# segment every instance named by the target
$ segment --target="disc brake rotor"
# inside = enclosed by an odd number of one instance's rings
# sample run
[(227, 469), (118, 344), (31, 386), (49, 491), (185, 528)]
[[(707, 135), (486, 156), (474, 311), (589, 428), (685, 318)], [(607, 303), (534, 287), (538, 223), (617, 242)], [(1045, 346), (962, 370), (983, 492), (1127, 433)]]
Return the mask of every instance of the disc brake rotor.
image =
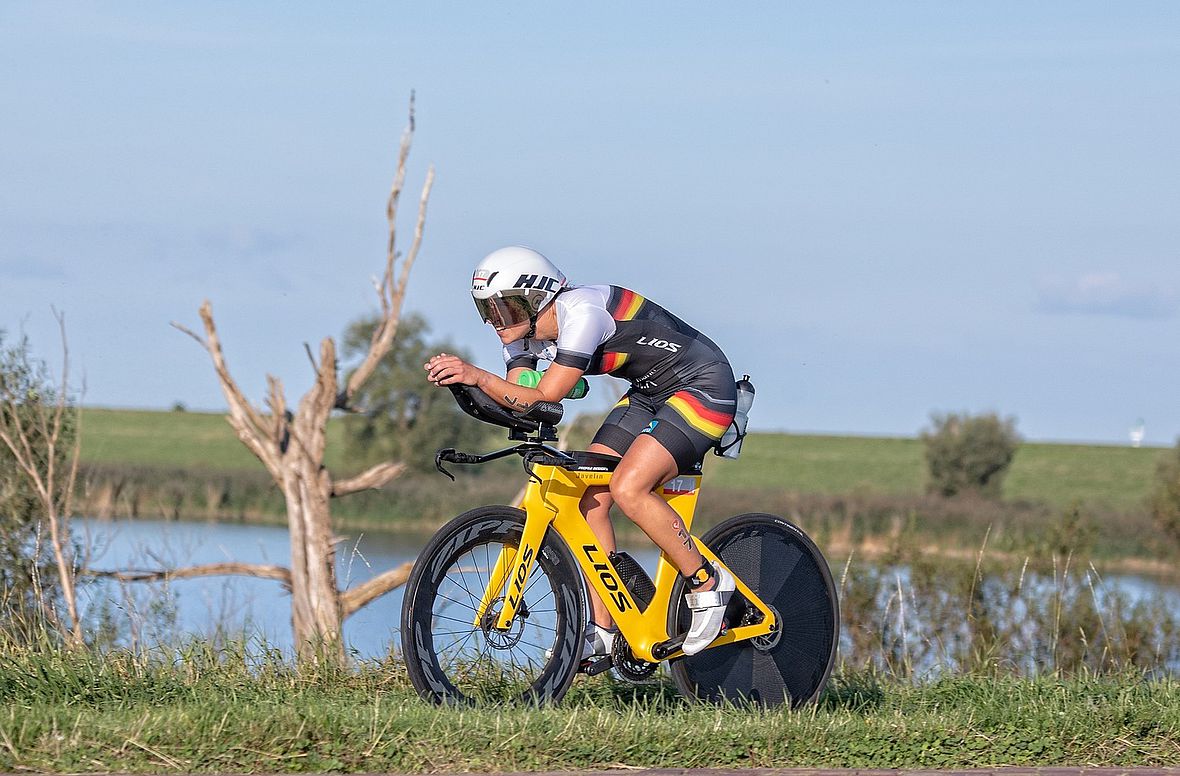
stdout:
[(509, 649), (515, 647), (520, 641), (523, 635), (525, 622), (529, 615), (527, 607), (522, 602), (508, 628), (504, 630), (496, 629), (496, 624), (499, 619), (504, 599), (502, 596), (492, 601), (485, 611), (480, 624), (481, 629), (489, 645), (495, 649)]
[(774, 648), (779, 642), (782, 636), (783, 630), (782, 616), (775, 606), (771, 605), (767, 605), (774, 617), (774, 624), (773, 628), (769, 633), (758, 636), (751, 639), (751, 643), (755, 649), (761, 652), (767, 652)]

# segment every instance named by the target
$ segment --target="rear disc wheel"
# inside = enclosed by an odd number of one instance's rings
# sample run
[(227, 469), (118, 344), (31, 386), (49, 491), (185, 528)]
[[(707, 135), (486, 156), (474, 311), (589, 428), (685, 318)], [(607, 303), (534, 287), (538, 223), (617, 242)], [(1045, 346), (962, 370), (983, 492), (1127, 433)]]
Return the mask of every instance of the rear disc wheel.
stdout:
[[(773, 707), (785, 703), (797, 707), (816, 700), (827, 681), (835, 661), (839, 627), (839, 610), (836, 590), (827, 563), (814, 543), (801, 529), (781, 517), (756, 512), (732, 517), (707, 532), (701, 540), (776, 613), (777, 626), (770, 634), (705, 650), (695, 655), (678, 658), (669, 667), (680, 693), (709, 702), (751, 702)], [(668, 628), (672, 636), (687, 632), (692, 616), (683, 599), (683, 580), (673, 592)], [(758, 612), (746, 604), (731, 605), (726, 617), (749, 618)], [(730, 628), (747, 623), (730, 621)]]

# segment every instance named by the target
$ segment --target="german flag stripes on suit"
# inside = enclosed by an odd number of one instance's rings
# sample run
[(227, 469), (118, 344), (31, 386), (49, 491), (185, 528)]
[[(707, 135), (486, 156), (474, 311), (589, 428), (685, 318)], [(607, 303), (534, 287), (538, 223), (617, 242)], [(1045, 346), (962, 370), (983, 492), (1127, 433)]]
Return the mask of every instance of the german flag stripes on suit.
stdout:
[(677, 392), (667, 400), (666, 405), (676, 411), (690, 426), (703, 435), (718, 441), (733, 419), (733, 413), (721, 411), (708, 407), (703, 400), (692, 392), (685, 390)]

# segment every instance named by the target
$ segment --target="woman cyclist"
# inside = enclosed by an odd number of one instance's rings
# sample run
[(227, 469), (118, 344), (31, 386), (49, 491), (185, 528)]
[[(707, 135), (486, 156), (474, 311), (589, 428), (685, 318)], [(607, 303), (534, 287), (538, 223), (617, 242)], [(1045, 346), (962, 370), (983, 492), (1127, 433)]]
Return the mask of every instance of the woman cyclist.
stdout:
[[(735, 409), (735, 379), (725, 355), (711, 340), (655, 303), (628, 289), (607, 285), (570, 286), (564, 274), (539, 252), (515, 245), (490, 253), (475, 268), (470, 291), (483, 320), (493, 326), (505, 348), (506, 379), (442, 352), (425, 363), (430, 381), (438, 385), (464, 384), (477, 386), (502, 406), (521, 410), (538, 401), (558, 402), (568, 394), (583, 374), (607, 374), (628, 380), (632, 386), (605, 419), (588, 451), (621, 457), (609, 485), (588, 489), (579, 506), (604, 551), (614, 551), (615, 539), (608, 512), (614, 502), (674, 563), (691, 588), (685, 599), (694, 616), (682, 649), (687, 655), (701, 651), (717, 637), (735, 581), (726, 568), (705, 561), (676, 514), (657, 491), (679, 473), (700, 473), (705, 453), (714, 447), (732, 420)], [(600, 597), (590, 587), (593, 627), (588, 629), (583, 659), (609, 654), (614, 637), (613, 622)], [(535, 369), (540, 359), (551, 363), (535, 388), (516, 383), (522, 371)]]

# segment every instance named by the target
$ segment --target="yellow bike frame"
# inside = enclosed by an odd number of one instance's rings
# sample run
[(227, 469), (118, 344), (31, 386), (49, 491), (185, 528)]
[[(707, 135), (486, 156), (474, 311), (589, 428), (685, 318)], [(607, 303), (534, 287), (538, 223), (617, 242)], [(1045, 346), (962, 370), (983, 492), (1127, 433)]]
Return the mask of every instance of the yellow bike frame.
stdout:
[[(580, 500), (587, 487), (608, 485), (613, 472), (574, 470), (551, 464), (536, 464), (522, 503), (527, 518), (518, 549), (504, 548), (496, 562), (473, 624), (478, 628), (492, 602), (503, 599), (494, 628), (508, 630), (516, 612), (546, 531), (551, 527), (572, 552), (588, 580), (601, 597), (635, 657), (650, 662), (661, 662), (653, 653), (654, 646), (671, 639), (667, 629), (669, 605), (679, 572), (662, 551), (654, 581), (655, 593), (647, 608), (641, 611), (589, 527), (579, 509)], [(690, 532), (701, 483), (701, 475), (680, 475), (661, 487), (661, 494), (679, 516), (686, 532)], [(736, 589), (763, 614), (760, 623), (732, 627), (709, 646), (713, 647), (768, 634), (777, 627), (773, 611), (740, 579), (736, 579)], [(704, 557), (716, 564), (722, 561), (694, 535), (693, 540)], [(678, 650), (664, 655), (663, 660), (681, 654)]]

